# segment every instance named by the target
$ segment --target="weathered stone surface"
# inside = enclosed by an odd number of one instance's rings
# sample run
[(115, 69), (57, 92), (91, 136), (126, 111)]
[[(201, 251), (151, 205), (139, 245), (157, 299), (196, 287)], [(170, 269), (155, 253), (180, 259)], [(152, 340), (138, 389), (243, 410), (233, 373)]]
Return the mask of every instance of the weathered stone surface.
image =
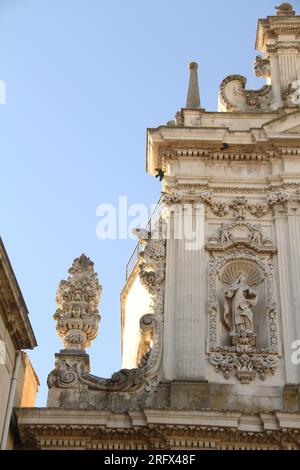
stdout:
[[(67, 300), (80, 276), (93, 276), (93, 293), (100, 291), (95, 282), (95, 273), (74, 271), (59, 289), (58, 329), (68, 348), (74, 344), (82, 353), (64, 350), (56, 356), (56, 365), (48, 379), (49, 390), (48, 409), (30, 415), (19, 412), (19, 428), (24, 444), (42, 448), (68, 446), (60, 443), (78, 435), (79, 448), (127, 448), (175, 449), (204, 448), (295, 449), (300, 447), (300, 420), (299, 397), (300, 369), (293, 357), (293, 342), (300, 338), (300, 127), (300, 107), (294, 82), (300, 67), (300, 19), (289, 5), (281, 5), (276, 15), (258, 21), (257, 48), (264, 54), (255, 58), (255, 73), (267, 80), (261, 90), (246, 90), (246, 78), (238, 75), (229, 76), (222, 83), (219, 95), (219, 112), (208, 112), (198, 107), (196, 65), (192, 65), (188, 107), (182, 109), (168, 125), (147, 131), (147, 171), (155, 176), (159, 170), (164, 175), (159, 213), (154, 216), (145, 230), (135, 229), (139, 242), (122, 295), (122, 324), (123, 368), (110, 378), (95, 377), (90, 373), (88, 358), (84, 351), (89, 339), (74, 298)], [(96, 318), (90, 310), (85, 310), (94, 321), (90, 340), (96, 333)], [(152, 227), (157, 229), (158, 237), (153, 236)]]

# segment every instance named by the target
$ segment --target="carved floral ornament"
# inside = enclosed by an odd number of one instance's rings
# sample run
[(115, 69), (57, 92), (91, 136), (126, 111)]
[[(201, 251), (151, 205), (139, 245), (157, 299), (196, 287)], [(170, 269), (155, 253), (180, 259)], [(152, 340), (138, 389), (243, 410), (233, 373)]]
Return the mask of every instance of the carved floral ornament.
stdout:
[(98, 310), (98, 306), (102, 289), (99, 283), (97, 275), (94, 271), (94, 264), (84, 254), (74, 260), (72, 266), (68, 271), (70, 275), (67, 280), (62, 280), (59, 285), (56, 297), (58, 308), (54, 314), (54, 318), (57, 322), (57, 332), (63, 341), (65, 349), (78, 350), (82, 350), (89, 346), (91, 341), (97, 336), (100, 317)]
[[(272, 262), (272, 256), (277, 251), (269, 238), (265, 237), (259, 225), (252, 225), (238, 218), (234, 223), (227, 225), (222, 224), (218, 237), (212, 236), (206, 248), (212, 256), (208, 268), (208, 310), (209, 332), (207, 346), (210, 362), (215, 368), (217, 372), (221, 371), (227, 380), (234, 371), (238, 380), (243, 384), (250, 383), (257, 376), (263, 381), (268, 374), (274, 374), (279, 361), (279, 344), (277, 318), (277, 308), (275, 299), (274, 270)], [(254, 309), (257, 304), (260, 299), (259, 315), (268, 325), (267, 346), (258, 348), (254, 317)], [(227, 343), (220, 337), (220, 326), (221, 322), (227, 330)], [(260, 298), (265, 291), (265, 300)], [(259, 289), (263, 283), (264, 290)]]
[(225, 217), (232, 211), (235, 218), (244, 219), (248, 213), (249, 213), (257, 218), (261, 218), (269, 213), (269, 211), (276, 207), (285, 207), (291, 198), (291, 195), (287, 192), (283, 190), (276, 192), (269, 193), (265, 201), (254, 203), (250, 202), (244, 197), (235, 197), (232, 201), (224, 200), (217, 200), (213, 198), (213, 191), (210, 190), (200, 191), (189, 190), (191, 191), (174, 191), (170, 193), (163, 193), (162, 201), (167, 207), (185, 204), (192, 204), (203, 203), (210, 208), (214, 215), (221, 217)]

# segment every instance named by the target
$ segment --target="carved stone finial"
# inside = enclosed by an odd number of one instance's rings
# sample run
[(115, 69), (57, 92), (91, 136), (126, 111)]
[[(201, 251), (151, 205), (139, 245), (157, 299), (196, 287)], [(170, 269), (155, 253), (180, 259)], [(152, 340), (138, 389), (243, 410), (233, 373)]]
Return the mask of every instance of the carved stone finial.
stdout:
[(299, 106), (299, 99), (297, 87), (296, 87), (291, 83), (290, 83), (285, 91), (283, 91), (282, 95), (283, 107), (286, 108), (298, 108)]
[(201, 108), (200, 99), (199, 85), (198, 78), (198, 64), (194, 62), (192, 62), (189, 67), (190, 71), (189, 86), (186, 105), (186, 108), (196, 109)]
[(289, 3), (285, 3), (287, 2), (283, 3), (279, 6), (275, 7), (277, 11), (277, 16), (293, 16), (295, 15), (295, 11), (293, 10), (293, 6)]
[(257, 56), (256, 57), (254, 63), (254, 72), (257, 77), (268, 78), (270, 77), (270, 60), (268, 59), (264, 59), (259, 55)]
[(98, 306), (102, 289), (99, 283), (97, 275), (94, 271), (94, 263), (83, 253), (80, 257), (75, 259), (71, 267), (68, 271), (70, 275), (67, 280), (62, 280), (59, 285), (56, 297), (58, 308), (53, 317), (57, 322), (56, 330), (63, 341), (65, 349), (76, 350), (82, 350), (90, 346), (90, 342), (97, 336), (100, 317), (98, 313)]

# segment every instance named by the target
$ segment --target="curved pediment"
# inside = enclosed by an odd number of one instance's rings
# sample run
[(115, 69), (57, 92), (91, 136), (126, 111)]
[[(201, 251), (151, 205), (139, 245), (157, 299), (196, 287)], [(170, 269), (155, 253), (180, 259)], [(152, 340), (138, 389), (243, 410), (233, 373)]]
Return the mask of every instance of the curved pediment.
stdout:
[(258, 90), (246, 90), (246, 84), (247, 80), (244, 76), (238, 75), (231, 75), (226, 77), (221, 84), (219, 92), (219, 111), (224, 112), (247, 112), (270, 111), (272, 110), (272, 90), (270, 85), (266, 85)]
[(282, 115), (274, 120), (271, 121), (263, 126), (264, 131), (269, 138), (295, 138), (299, 139), (300, 131), (300, 109), (292, 113)]

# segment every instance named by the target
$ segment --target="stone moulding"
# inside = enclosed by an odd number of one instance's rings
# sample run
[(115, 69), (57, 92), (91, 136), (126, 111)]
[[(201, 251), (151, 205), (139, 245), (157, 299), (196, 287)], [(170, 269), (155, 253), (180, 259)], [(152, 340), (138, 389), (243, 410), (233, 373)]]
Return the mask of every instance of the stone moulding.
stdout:
[(182, 182), (178, 182), (173, 185), (171, 184), (166, 185), (165, 192), (162, 194), (172, 194), (173, 192), (192, 193), (190, 192), (199, 193), (205, 191), (210, 191), (214, 194), (222, 193), (235, 194), (258, 194), (265, 195), (269, 193), (276, 192), (280, 192), (284, 191), (291, 190), (299, 191), (300, 183), (294, 182), (287, 183), (275, 185), (272, 184), (268, 185), (256, 186), (248, 185), (229, 185), (217, 184), (219, 185), (198, 182), (192, 181), (186, 181)]
[(163, 315), (164, 303), (165, 275), (166, 249), (166, 242), (163, 238), (162, 229), (163, 231), (163, 226), (162, 219), (159, 219), (153, 233), (139, 229), (134, 229), (133, 233), (134, 233), (144, 247), (144, 250), (139, 254), (140, 260), (140, 270), (139, 275), (141, 283), (149, 293), (151, 297), (150, 310), (153, 314)]
[[(207, 351), (210, 362), (215, 368), (217, 372), (222, 372), (225, 378), (229, 379), (234, 370), (237, 378), (242, 384), (248, 384), (257, 376), (263, 381), (268, 374), (274, 374), (279, 361), (279, 344), (277, 314), (277, 307), (275, 298), (274, 269), (271, 256), (277, 252), (276, 248), (264, 237), (259, 225), (254, 226), (239, 219), (230, 225), (221, 227), (219, 237), (212, 236), (206, 247), (211, 256), (208, 267), (208, 320), (209, 330), (207, 344)], [(265, 314), (268, 325), (268, 340), (269, 346), (265, 348), (259, 348), (249, 344), (241, 345), (222, 346), (219, 342), (218, 333), (219, 312), (218, 289), (218, 279), (222, 280), (222, 273), (227, 267), (237, 265), (237, 270), (243, 272), (248, 269), (252, 272), (258, 271), (266, 286), (266, 309)], [(244, 240), (240, 239), (243, 233)]]
[(70, 445), (85, 449), (125, 449), (165, 450), (176, 449), (176, 444), (179, 440), (182, 448), (190, 448), (191, 444), (197, 449), (207, 449), (209, 443), (211, 448), (218, 449), (226, 448), (229, 443), (233, 450), (245, 449), (260, 450), (258, 449), (297, 450), (300, 446), (300, 429), (267, 429), (260, 432), (256, 431), (240, 430), (234, 427), (203, 425), (154, 424), (145, 426), (136, 426), (128, 428), (112, 428), (100, 425), (80, 424), (39, 424), (19, 423), (18, 427), (22, 442), (26, 446), (34, 449), (63, 447), (70, 448)]

